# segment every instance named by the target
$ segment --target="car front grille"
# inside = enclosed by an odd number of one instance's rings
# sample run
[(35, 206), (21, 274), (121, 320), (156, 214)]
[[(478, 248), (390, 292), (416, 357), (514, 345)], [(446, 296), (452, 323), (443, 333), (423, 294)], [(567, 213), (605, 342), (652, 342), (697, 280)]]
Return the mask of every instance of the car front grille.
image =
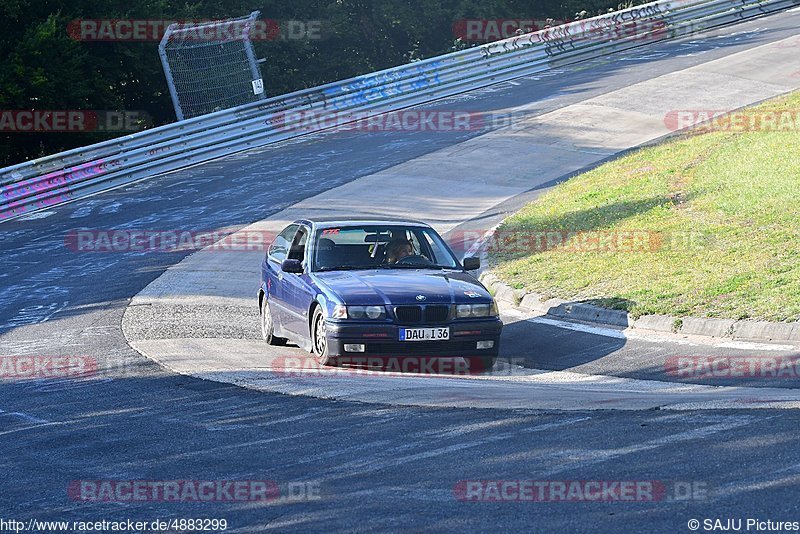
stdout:
[(449, 317), (450, 307), (442, 305), (430, 305), (425, 307), (425, 323), (441, 323), (446, 322)]
[(397, 306), (395, 309), (395, 315), (400, 322), (405, 324), (416, 323), (420, 323), (422, 320), (422, 306)]
[(411, 305), (407, 306), (399, 306), (395, 307), (395, 315), (398, 321), (403, 324), (421, 324), (419, 323), (431, 324), (444, 323), (449, 319), (450, 313), (450, 306), (446, 305), (430, 305), (424, 306)]

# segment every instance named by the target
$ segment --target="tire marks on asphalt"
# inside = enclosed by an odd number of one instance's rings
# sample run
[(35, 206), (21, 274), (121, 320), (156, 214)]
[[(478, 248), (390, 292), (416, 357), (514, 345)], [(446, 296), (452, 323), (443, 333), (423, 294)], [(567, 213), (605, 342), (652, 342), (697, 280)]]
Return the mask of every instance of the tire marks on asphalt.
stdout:
[(543, 471), (541, 475), (547, 477), (567, 471), (574, 471), (605, 462), (618, 459), (625, 456), (655, 450), (667, 446), (695, 440), (701, 440), (714, 435), (748, 425), (756, 421), (762, 422), (773, 417), (743, 416), (731, 416), (722, 421), (713, 423), (693, 429), (668, 435), (641, 443), (618, 448), (606, 449), (575, 448), (551, 453), (542, 458), (543, 461), (550, 461), (561, 462), (558, 466)]
[[(458, 453), (484, 445), (518, 438), (521, 433), (527, 434), (547, 431), (570, 426), (592, 419), (588, 416), (568, 418), (560, 421), (545, 423), (530, 427), (522, 427), (510, 432), (497, 433), (483, 437), (431, 449), (426, 444), (418, 442), (420, 439), (429, 436), (428, 432), (412, 434), (406, 444), (386, 449), (379, 449), (380, 453), (371, 457), (355, 459), (315, 473), (315, 479), (323, 482), (358, 475), (362, 475), (419, 461), (426, 460), (449, 454)], [(413, 450), (419, 450), (423, 451), (402, 455), (397, 455)]]

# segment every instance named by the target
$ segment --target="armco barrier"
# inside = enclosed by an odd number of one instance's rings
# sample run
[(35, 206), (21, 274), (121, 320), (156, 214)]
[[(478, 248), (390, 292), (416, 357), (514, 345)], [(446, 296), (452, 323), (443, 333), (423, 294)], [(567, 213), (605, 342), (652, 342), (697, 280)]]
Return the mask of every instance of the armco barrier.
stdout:
[(799, 0), (663, 0), (515, 37), (350, 79), (304, 90), (152, 129), (101, 143), (49, 156), (0, 170), (0, 221), (194, 164), (309, 133), (315, 130), (305, 127), (295, 129), (291, 118), (300, 115), (286, 112), (313, 111), (320, 114), (348, 112), (355, 118), (397, 110), (564, 65), (778, 11), (800, 4)]

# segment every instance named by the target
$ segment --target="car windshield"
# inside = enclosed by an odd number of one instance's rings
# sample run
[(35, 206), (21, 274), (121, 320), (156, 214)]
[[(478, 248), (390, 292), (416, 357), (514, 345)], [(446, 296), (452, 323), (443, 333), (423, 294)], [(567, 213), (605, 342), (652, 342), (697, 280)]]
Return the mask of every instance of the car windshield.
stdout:
[(383, 268), (388, 269), (429, 269), (460, 268), (459, 264), (448, 247), (435, 231), (427, 227), (395, 225), (381, 226), (347, 226), (319, 229), (315, 235), (313, 271), (369, 269)]

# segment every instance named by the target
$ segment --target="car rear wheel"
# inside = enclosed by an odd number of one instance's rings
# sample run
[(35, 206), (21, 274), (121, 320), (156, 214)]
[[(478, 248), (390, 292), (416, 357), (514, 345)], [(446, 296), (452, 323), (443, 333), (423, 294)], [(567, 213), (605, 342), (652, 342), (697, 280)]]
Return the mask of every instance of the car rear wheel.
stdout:
[(268, 344), (281, 346), (286, 344), (287, 340), (286, 338), (282, 338), (274, 336), (274, 325), (269, 306), (266, 300), (263, 303), (261, 311), (261, 325), (262, 337)]
[(320, 365), (335, 365), (335, 360), (329, 356), (326, 332), (325, 318), (323, 313), (321, 307), (317, 306), (314, 311), (312, 318), (312, 351)]

